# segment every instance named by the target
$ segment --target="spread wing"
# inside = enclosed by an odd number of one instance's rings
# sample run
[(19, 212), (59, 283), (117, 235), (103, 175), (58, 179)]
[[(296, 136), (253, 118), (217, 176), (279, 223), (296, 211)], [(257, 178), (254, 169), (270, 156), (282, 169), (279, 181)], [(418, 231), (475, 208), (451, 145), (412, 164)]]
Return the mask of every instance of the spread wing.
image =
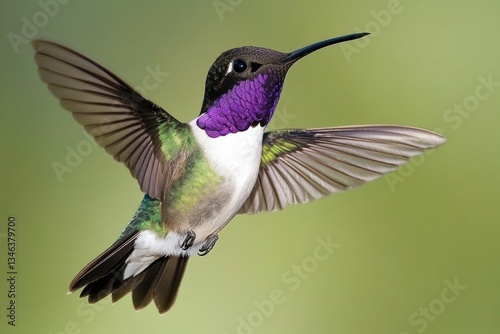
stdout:
[(161, 133), (188, 126), (179, 122), (160, 107), (145, 99), (136, 91), (106, 68), (89, 58), (64, 46), (44, 40), (34, 40), (33, 45), (36, 52), (35, 57), (41, 79), (48, 84), (49, 89), (60, 100), (61, 106), (71, 112), (74, 117), (99, 144), (118, 161), (124, 163), (138, 181), (143, 192), (156, 199), (160, 199), (165, 182), (169, 174), (169, 162), (164, 152), (179, 151), (166, 146), (179, 145), (179, 141), (167, 136), (167, 142), (162, 145), (159, 138)]
[(436, 133), (417, 128), (386, 125), (361, 126), (298, 130), (277, 130), (264, 133), (261, 165), (257, 181), (250, 196), (238, 213), (253, 213), (279, 210), (288, 205), (303, 203), (334, 193), (357, 187), (366, 182), (377, 178), (386, 173), (393, 171), (412, 157), (421, 154), (424, 150), (436, 147), (445, 141), (444, 137)]

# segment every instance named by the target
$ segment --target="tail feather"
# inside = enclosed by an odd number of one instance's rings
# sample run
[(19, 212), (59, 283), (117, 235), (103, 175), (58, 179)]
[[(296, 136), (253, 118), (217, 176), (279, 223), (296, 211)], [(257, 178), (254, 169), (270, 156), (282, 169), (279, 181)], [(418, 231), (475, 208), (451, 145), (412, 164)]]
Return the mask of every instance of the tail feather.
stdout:
[(112, 302), (114, 303), (116, 302), (132, 291), (137, 285), (139, 283), (139, 279), (130, 279), (126, 282), (123, 282), (123, 284), (119, 284), (115, 283), (114, 288), (112, 294)]
[[(89, 303), (95, 303), (111, 294), (113, 303), (117, 301), (130, 292), (132, 293), (132, 297), (134, 308), (139, 310), (147, 306), (153, 299), (157, 308), (160, 313), (165, 313), (171, 308), (175, 301), (180, 284), (189, 258), (181, 256), (168, 256), (159, 258), (138, 275), (130, 277), (126, 279), (122, 279), (125, 265), (124, 261), (114, 269), (98, 278), (94, 282), (87, 282), (79, 297), (88, 297)], [(92, 273), (93, 277), (98, 274)]]
[(166, 264), (161, 272), (157, 283), (153, 292), (153, 299), (160, 313), (164, 313), (170, 309), (175, 301), (178, 289), (182, 280), (189, 257), (172, 257)]
[(78, 273), (70, 284), (69, 293), (84, 287), (79, 297), (88, 297), (89, 303), (95, 303), (111, 294), (113, 303), (132, 291), (133, 306), (137, 310), (145, 308), (153, 299), (159, 312), (164, 313), (170, 309), (174, 303), (189, 257), (179, 256), (164, 256), (157, 259), (144, 270), (138, 274), (124, 279), (124, 274), (127, 260), (134, 249), (134, 242), (139, 232), (134, 232), (122, 238), (86, 266)]
[(71, 282), (69, 288), (69, 292), (72, 292), (81, 288), (115, 271), (120, 264), (125, 262), (126, 258), (130, 255), (134, 247), (134, 243), (140, 231), (136, 231), (121, 239), (120, 239), (105, 251), (83, 268), (75, 277)]
[(159, 273), (161, 273), (163, 268), (168, 261), (161, 259), (156, 261), (147, 268), (143, 273), (144, 274), (142, 280), (138, 284), (132, 291), (132, 298), (135, 310), (139, 310), (147, 306), (151, 301), (153, 297), (153, 291), (157, 283), (159, 277)]
[(107, 296), (110, 292), (112, 288), (113, 280), (109, 278), (109, 274), (103, 277), (93, 282), (92, 282), (85, 286), (80, 295), (80, 297), (88, 297), (89, 303), (93, 303), (97, 302)]
[(157, 308), (160, 313), (165, 313), (171, 308), (175, 301), (180, 284), (189, 258), (187, 257), (171, 256), (173, 257), (164, 257), (157, 260), (151, 265), (147, 269), (142, 280), (132, 291), (132, 296), (135, 309), (137, 310), (146, 307), (153, 299)]

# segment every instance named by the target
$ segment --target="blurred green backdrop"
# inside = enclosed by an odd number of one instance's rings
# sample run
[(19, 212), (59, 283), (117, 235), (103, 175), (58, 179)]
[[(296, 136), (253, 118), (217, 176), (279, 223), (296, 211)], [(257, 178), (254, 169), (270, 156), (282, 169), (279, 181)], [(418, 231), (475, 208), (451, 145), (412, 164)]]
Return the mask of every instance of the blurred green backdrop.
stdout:
[[(498, 40), (500, 3), (496, 0), (463, 1), (428, 1), (394, 0), (315, 2), (220, 0), (214, 1), (15, 1), (1, 2), (1, 26), (0, 133), (2, 146), (0, 215), (0, 310), (0, 332), (37, 333), (232, 333), (497, 333), (500, 328), (499, 212), (498, 195), (500, 100), (500, 44)], [(31, 45), (23, 43), (33, 38), (49, 38), (77, 49), (101, 62), (179, 119), (186, 121), (198, 116), (207, 69), (223, 50), (247, 44), (289, 51), (320, 40), (359, 30), (368, 30), (374, 34), (353, 44), (327, 48), (300, 61), (289, 73), (272, 127), (311, 127), (376, 123), (394, 123), (438, 129), (449, 138), (444, 146), (394, 173), (362, 188), (276, 213), (238, 217), (220, 234), (221, 239), (209, 256), (191, 260), (175, 308), (160, 318), (153, 306), (135, 313), (129, 297), (112, 306), (108, 300), (92, 307), (76, 295), (66, 296), (67, 284), (87, 262), (110, 245), (132, 216), (143, 194), (127, 170), (90, 142), (68, 112), (64, 111), (37, 76)], [(9, 214), (17, 218), (17, 328), (7, 326), (6, 233)], [(313, 258), (318, 238), (339, 244), (323, 262)], [(70, 150), (83, 152), (68, 172), (57, 177), (52, 165), (56, 162), (64, 164)], [(152, 89), (144, 89), (143, 79), (155, 68), (162, 72)]]

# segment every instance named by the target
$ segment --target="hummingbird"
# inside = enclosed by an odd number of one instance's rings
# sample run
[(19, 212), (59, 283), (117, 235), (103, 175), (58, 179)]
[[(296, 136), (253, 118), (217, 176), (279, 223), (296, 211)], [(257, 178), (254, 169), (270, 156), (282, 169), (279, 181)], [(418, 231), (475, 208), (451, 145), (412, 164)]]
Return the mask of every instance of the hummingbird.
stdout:
[(394, 125), (377, 125), (265, 130), (274, 115), (288, 69), (303, 57), (327, 46), (360, 38), (368, 33), (355, 33), (318, 42), (288, 53), (260, 47), (247, 46), (231, 49), (222, 53), (209, 69), (206, 79), (204, 96), (199, 116), (187, 123), (181, 122), (162, 108), (144, 97), (111, 71), (90, 58), (65, 46), (46, 40), (34, 40), (35, 58), (41, 79), (60, 103), (114, 159), (125, 164), (139, 184), (144, 196), (135, 214), (115, 243), (84, 267), (70, 283), (69, 293), (83, 288), (80, 296), (94, 303), (110, 295), (114, 303), (131, 292), (134, 309), (142, 309), (153, 301), (160, 314), (168, 311), (174, 303), (189, 258), (195, 254), (206, 255), (212, 250), (220, 232), (236, 214), (251, 214), (280, 210), (289, 205), (304, 203), (359, 186), (394, 170), (412, 157), (442, 144), (446, 139), (437, 133), (414, 127)]

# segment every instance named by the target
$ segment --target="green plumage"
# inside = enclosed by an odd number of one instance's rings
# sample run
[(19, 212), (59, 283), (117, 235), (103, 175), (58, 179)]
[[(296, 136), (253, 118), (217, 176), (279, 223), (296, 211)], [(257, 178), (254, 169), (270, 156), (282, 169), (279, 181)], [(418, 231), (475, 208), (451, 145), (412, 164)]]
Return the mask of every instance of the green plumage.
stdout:
[(218, 185), (223, 181), (222, 176), (218, 175), (210, 165), (208, 161), (200, 150), (195, 150), (189, 157), (181, 176), (168, 190), (168, 197), (171, 202), (170, 206), (172, 210), (179, 214), (187, 214), (195, 208), (200, 200), (216, 190)]
[(161, 149), (163, 153), (166, 160), (168, 161), (172, 160), (180, 154), (182, 149), (188, 154), (196, 149), (197, 145), (195, 139), (192, 134), (189, 128), (183, 124), (177, 125), (173, 125), (168, 122), (162, 122), (158, 127), (158, 134), (159, 140), (161, 144)]
[(300, 146), (293, 142), (289, 140), (285, 135), (288, 130), (277, 130), (273, 132), (268, 132), (264, 134), (263, 146), (262, 149), (261, 166), (266, 166), (270, 164), (278, 158), (279, 156), (296, 151), (296, 150), (300, 149)]
[(168, 229), (161, 222), (161, 202), (157, 200), (150, 197), (146, 194), (143, 199), (138, 209), (133, 217), (130, 222), (120, 236), (118, 241), (129, 236), (133, 233), (138, 230), (143, 231), (141, 230), (151, 229), (163, 236), (168, 233)]
[[(165, 186), (165, 191), (162, 195), (162, 200), (165, 202), (163, 210), (168, 211), (170, 214), (166, 216), (175, 220), (175, 217), (188, 215), (206, 196), (215, 191), (217, 186), (222, 182), (223, 177), (217, 174), (210, 164), (201, 150), (199, 145), (189, 127), (181, 125), (174, 127), (165, 123), (159, 127), (159, 137), (161, 144), (161, 149), (169, 165), (171, 170), (166, 172), (170, 175)], [(155, 228), (154, 230), (161, 230), (161, 228)], [(164, 221), (163, 224), (168, 223)]]

